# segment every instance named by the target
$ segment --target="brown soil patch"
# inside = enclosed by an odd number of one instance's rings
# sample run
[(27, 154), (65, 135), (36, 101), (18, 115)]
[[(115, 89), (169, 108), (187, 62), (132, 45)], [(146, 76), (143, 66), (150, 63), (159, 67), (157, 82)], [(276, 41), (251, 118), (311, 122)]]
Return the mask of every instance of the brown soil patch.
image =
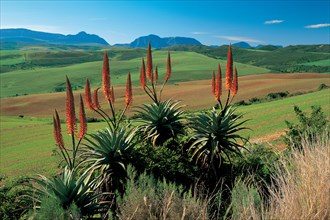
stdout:
[[(321, 82), (330, 85), (330, 74), (308, 73), (294, 73), (292, 74), (265, 74), (239, 77), (239, 89), (234, 101), (247, 100), (254, 97), (263, 97), (269, 93), (274, 92), (280, 92), (287, 91), (291, 93), (303, 92), (317, 89)], [(22, 115), (30, 117), (50, 117), (56, 108), (64, 119), (65, 111), (65, 93), (50, 93), (48, 94), (40, 94), (17, 97), (5, 98), (0, 98), (0, 107), (1, 115), (10, 116), (15, 116)], [(211, 80), (200, 80), (198, 81), (184, 82), (173, 85), (167, 85), (164, 90), (163, 99), (172, 98), (176, 100), (181, 100), (186, 109), (194, 110), (199, 109), (208, 108), (212, 106), (216, 103), (211, 93)], [(138, 106), (143, 103), (150, 102), (150, 100), (140, 87), (135, 86), (133, 90), (133, 105)], [(124, 105), (125, 86), (115, 86), (116, 104), (117, 109), (122, 109)], [(108, 104), (104, 101), (102, 93), (100, 90), (99, 97), (103, 107), (107, 112), (109, 109)], [(83, 90), (75, 92), (76, 107), (78, 112), (78, 107), (79, 93), (84, 94)], [(88, 117), (97, 116), (92, 112), (87, 110)], [(134, 107), (127, 112), (134, 115)]]

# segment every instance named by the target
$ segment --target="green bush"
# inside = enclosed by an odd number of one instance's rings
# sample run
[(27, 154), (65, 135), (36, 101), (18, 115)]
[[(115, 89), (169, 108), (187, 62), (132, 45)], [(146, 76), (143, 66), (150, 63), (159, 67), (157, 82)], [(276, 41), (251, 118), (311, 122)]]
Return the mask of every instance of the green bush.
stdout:
[(19, 177), (13, 180), (8, 180), (6, 176), (1, 176), (0, 179), (0, 219), (6, 220), (12, 219), (20, 219), (20, 218), (28, 209), (32, 207), (32, 203), (30, 203), (26, 200), (25, 200), (24, 196), (26, 189), (23, 185), (26, 181), (26, 177)]
[(117, 217), (120, 219), (136, 219), (140, 220), (149, 219), (208, 219), (207, 202), (204, 200), (199, 199), (194, 196), (191, 190), (185, 192), (183, 187), (176, 185), (165, 180), (159, 181), (145, 173), (138, 176), (135, 170), (130, 165), (128, 168), (128, 178), (126, 191), (122, 199), (118, 200), (118, 210)]
[[(231, 219), (251, 219), (249, 218), (251, 217), (260, 216), (262, 203), (262, 199), (259, 193), (257, 188), (247, 179), (240, 178), (235, 181), (235, 184), (233, 190), (232, 188), (231, 195), (231, 201), (230, 205), (227, 210), (227, 212), (224, 218), (225, 219), (227, 219), (227, 216), (230, 215)], [(253, 211), (257, 212), (255, 213), (251, 212), (251, 206), (256, 208)], [(251, 218), (252, 219), (258, 219), (256, 218)]]
[(238, 157), (236, 155), (232, 158), (234, 166), (234, 173), (236, 177), (239, 176), (246, 178), (253, 174), (255, 180), (259, 182), (264, 181), (270, 183), (273, 175), (274, 175), (276, 161), (279, 159), (279, 154), (275, 152), (275, 149), (259, 144), (250, 144), (247, 146), (245, 146), (247, 150), (242, 150), (242, 156)]
[(198, 178), (198, 169), (194, 162), (192, 161), (187, 149), (188, 142), (187, 137), (182, 137), (176, 141), (172, 140), (167, 141), (162, 146), (154, 147), (147, 142), (143, 142), (135, 147), (135, 154), (133, 164), (140, 172), (147, 171), (145, 172), (151, 173), (157, 178), (165, 178), (171, 181), (190, 187), (194, 180)]
[(43, 220), (47, 219), (58, 220), (68, 220), (72, 219), (73, 220), (77, 220), (81, 219), (81, 214), (79, 209), (75, 204), (71, 204), (69, 208), (65, 209), (62, 207), (60, 202), (57, 198), (51, 197), (46, 197), (41, 200), (41, 202), (40, 209), (35, 211), (31, 214), (30, 213), (32, 219), (37, 220)]
[(298, 125), (292, 122), (286, 121), (285, 122), (287, 126), (287, 130), (285, 136), (282, 136), (284, 141), (288, 147), (297, 148), (301, 148), (301, 140), (303, 134), (307, 135), (311, 138), (321, 133), (326, 129), (329, 129), (329, 122), (323, 112), (320, 106), (311, 106), (312, 111), (309, 117), (307, 113), (303, 112), (298, 106), (294, 106), (294, 111), (298, 120)]

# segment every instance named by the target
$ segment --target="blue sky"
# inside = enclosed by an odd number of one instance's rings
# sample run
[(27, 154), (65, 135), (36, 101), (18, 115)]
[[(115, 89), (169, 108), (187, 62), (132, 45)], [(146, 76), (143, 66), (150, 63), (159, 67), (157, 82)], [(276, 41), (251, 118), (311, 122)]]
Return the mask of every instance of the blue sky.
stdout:
[(129, 43), (138, 37), (150, 34), (155, 34), (162, 37), (177, 36), (193, 37), (206, 45), (218, 45), (246, 41), (252, 45), (265, 44), (285, 45), (330, 43), (330, 0), (291, 1), (287, 0), (265, 1), (235, 1), (109, 1), (63, 1), (27, 1), (1, 0), (1, 28), (11, 28), (18, 27), (54, 33), (73, 34), (83, 31), (99, 35), (111, 44), (120, 43)]

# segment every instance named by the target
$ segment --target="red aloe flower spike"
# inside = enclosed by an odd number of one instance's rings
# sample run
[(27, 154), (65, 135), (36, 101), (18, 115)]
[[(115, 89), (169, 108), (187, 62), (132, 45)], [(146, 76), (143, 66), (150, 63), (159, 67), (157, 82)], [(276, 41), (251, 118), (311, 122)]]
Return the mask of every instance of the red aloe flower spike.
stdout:
[(238, 79), (236, 66), (234, 70), (233, 82), (231, 87), (231, 91), (234, 97), (237, 93), (238, 89)]
[(222, 94), (222, 85), (221, 70), (220, 64), (218, 64), (218, 70), (216, 78), (216, 82), (215, 95), (217, 100), (220, 100), (220, 98)]
[(102, 73), (102, 87), (105, 99), (109, 101), (110, 99), (110, 73), (109, 62), (108, 57), (106, 52), (104, 52), (103, 66)]
[(93, 108), (93, 104), (91, 96), (90, 83), (88, 79), (86, 80), (85, 95), (85, 99), (86, 105), (90, 110), (94, 110)]
[(148, 78), (150, 81), (151, 83), (152, 81), (153, 68), (152, 65), (152, 55), (150, 42), (148, 43), (147, 56), (147, 61), (146, 74)]
[(54, 136), (56, 144), (57, 145), (64, 148), (64, 143), (61, 131), (61, 126), (59, 116), (58, 117), (58, 113), (55, 109), (55, 116), (53, 116), (54, 130)]
[(126, 86), (126, 90), (125, 101), (127, 107), (129, 108), (131, 105), (133, 100), (132, 99), (132, 89), (131, 80), (130, 71), (128, 74)]
[(153, 80), (154, 80), (154, 83), (157, 83), (158, 79), (158, 67), (156, 66), (155, 68)]
[(212, 93), (215, 97), (215, 86), (216, 88), (215, 81), (215, 73), (213, 69), (212, 74)]
[(146, 83), (146, 78), (145, 65), (143, 57), (142, 59), (142, 63), (140, 71), (140, 83), (142, 88), (145, 89)]
[(227, 57), (226, 75), (226, 90), (230, 90), (232, 82), (233, 70), (233, 65), (232, 50), (231, 45), (229, 45)]
[(86, 115), (85, 113), (83, 100), (81, 94), (80, 96), (80, 112), (79, 116), (80, 124), (80, 128), (78, 136), (78, 138), (83, 138), (87, 132), (87, 124)]
[(110, 100), (113, 105), (115, 102), (115, 98), (113, 86), (111, 87), (111, 91), (110, 95), (111, 93)]
[(171, 63), (170, 52), (168, 52), (167, 62), (166, 71), (165, 83), (168, 81), (171, 75), (172, 70), (171, 67)]
[(76, 131), (76, 119), (75, 114), (74, 97), (72, 91), (71, 85), (69, 80), (67, 76), (66, 77), (66, 87), (67, 85), (66, 94), (66, 117), (68, 134), (71, 135), (75, 135)]
[(98, 98), (98, 90), (101, 88), (98, 88), (94, 90), (93, 97), (94, 98), (93, 107), (95, 109), (100, 109), (100, 106)]

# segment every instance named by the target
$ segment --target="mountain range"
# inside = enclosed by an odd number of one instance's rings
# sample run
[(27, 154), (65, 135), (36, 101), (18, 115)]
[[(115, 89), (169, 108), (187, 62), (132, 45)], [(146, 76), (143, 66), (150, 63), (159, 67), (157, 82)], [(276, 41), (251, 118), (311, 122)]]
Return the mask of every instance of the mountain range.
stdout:
[(150, 42), (153, 48), (161, 48), (178, 45), (202, 45), (199, 41), (193, 38), (181, 37), (168, 37), (162, 38), (156, 35), (152, 34), (151, 34), (147, 36), (143, 36), (136, 39), (132, 42), (128, 44), (116, 44), (113, 46), (124, 46), (134, 48), (144, 48), (148, 46), (148, 42)]
[[(44, 44), (54, 44), (77, 45), (90, 45), (109, 46), (109, 43), (105, 40), (97, 35), (93, 34), (89, 34), (83, 31), (75, 35), (67, 35), (35, 31), (27, 29), (19, 28), (14, 29), (0, 29), (0, 35), (1, 49), (6, 48), (4, 43), (21, 43)], [(143, 36), (139, 37), (130, 43), (122, 44), (115, 44), (112, 46), (122, 47), (139, 48), (143, 48), (147, 47), (149, 41), (151, 43), (153, 48), (161, 48), (174, 46), (181, 45), (193, 45), (198, 46), (202, 45), (199, 41), (193, 38), (183, 37), (166, 37), (162, 38), (156, 35), (150, 34), (151, 35)], [(253, 47), (245, 42), (238, 42), (231, 45), (238, 47), (248, 49)], [(269, 50), (273, 50), (281, 47), (282, 46), (264, 45), (258, 45), (256, 48), (264, 47), (267, 46)]]
[(104, 39), (96, 35), (92, 34), (88, 34), (83, 31), (75, 35), (68, 35), (58, 34), (43, 32), (29, 30), (29, 29), (18, 28), (16, 29), (0, 29), (0, 42), (14, 42), (37, 43), (60, 44), (70, 44), (74, 45), (79, 44), (90, 44), (109, 45)]

